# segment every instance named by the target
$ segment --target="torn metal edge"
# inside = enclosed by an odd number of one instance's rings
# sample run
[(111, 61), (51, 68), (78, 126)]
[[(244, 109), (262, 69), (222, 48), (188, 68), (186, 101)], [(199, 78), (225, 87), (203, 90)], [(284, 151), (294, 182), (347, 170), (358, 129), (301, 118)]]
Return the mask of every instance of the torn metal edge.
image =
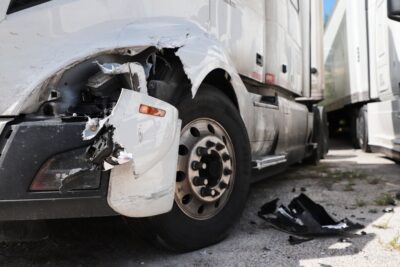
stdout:
[[(123, 64), (115, 63), (108, 63), (100, 64), (100, 63), (96, 61), (97, 62), (93, 62), (98, 65), (101, 71), (105, 74), (109, 75), (130, 74), (130, 80), (132, 89), (141, 93), (143, 93), (147, 94), (147, 81), (145, 72), (144, 68), (140, 63), (136, 62), (128, 62)], [(135, 75), (137, 75), (138, 81), (138, 88), (135, 88), (135, 86), (133, 80), (135, 77)]]

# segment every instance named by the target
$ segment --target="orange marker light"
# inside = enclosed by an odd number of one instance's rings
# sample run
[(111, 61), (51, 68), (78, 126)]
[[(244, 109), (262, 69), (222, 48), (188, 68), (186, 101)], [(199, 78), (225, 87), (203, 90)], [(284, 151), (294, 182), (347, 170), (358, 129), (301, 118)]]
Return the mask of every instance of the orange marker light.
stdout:
[(267, 84), (269, 84), (274, 85), (275, 83), (275, 75), (270, 73), (268, 73), (267, 72), (266, 77), (265, 79)]
[(139, 110), (140, 113), (154, 116), (163, 117), (165, 116), (166, 112), (165, 110), (160, 109), (153, 107), (142, 104), (141, 103)]

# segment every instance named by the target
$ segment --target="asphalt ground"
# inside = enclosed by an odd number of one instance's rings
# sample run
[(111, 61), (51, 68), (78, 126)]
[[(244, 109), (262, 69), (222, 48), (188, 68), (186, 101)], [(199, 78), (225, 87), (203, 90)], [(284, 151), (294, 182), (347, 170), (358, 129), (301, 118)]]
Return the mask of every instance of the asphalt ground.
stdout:
[[(240, 220), (233, 228), (228, 238), (220, 243), (205, 249), (185, 254), (176, 254), (153, 247), (131, 233), (120, 217), (48, 221), (49, 233), (45, 240), (30, 242), (1, 242), (0, 247), (0, 266), (7, 266), (311, 266), (325, 267), (330, 266), (391, 266), (396, 267), (400, 266), (400, 206), (389, 206), (390, 198), (400, 191), (400, 166), (379, 154), (367, 154), (351, 148), (343, 142), (334, 142), (333, 148), (319, 166), (296, 165), (284, 173), (253, 185), (247, 206)], [(353, 235), (342, 241), (339, 237), (319, 238), (299, 245), (291, 246), (288, 241), (289, 235), (275, 230), (256, 216), (260, 205), (279, 197), (283, 204), (287, 204), (302, 191), (315, 201), (325, 207), (328, 212), (338, 219), (348, 218), (365, 225), (366, 235)], [(393, 213), (384, 213), (383, 209), (394, 207)]]

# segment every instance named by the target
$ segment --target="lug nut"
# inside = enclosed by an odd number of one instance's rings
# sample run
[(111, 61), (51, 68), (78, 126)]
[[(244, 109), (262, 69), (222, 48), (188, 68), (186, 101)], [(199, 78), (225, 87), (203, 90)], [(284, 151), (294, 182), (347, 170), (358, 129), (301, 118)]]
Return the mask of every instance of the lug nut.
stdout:
[(193, 183), (193, 185), (198, 186), (199, 186), (203, 185), (202, 180), (200, 177), (196, 176), (197, 177), (194, 177), (192, 181)]
[(201, 163), (197, 161), (193, 161), (191, 164), (191, 168), (196, 171), (200, 169), (202, 166), (202, 164)]
[(208, 149), (204, 147), (198, 147), (196, 151), (196, 154), (200, 157), (202, 157), (208, 155)]
[(230, 175), (232, 174), (232, 170), (228, 169), (224, 169), (224, 174), (225, 176)]
[(225, 147), (223, 144), (219, 143), (216, 145), (216, 149), (219, 151), (223, 150)]
[(202, 189), (201, 187), (200, 193), (202, 197), (205, 197), (210, 196), (211, 192), (211, 189), (207, 187), (203, 187)]
[(228, 188), (228, 184), (222, 181), (219, 185), (219, 188), (223, 190), (224, 189)]
[(209, 187), (205, 187), (201, 188), (201, 189), (200, 193), (202, 197), (213, 197), (217, 196), (217, 191), (215, 189), (207, 188)]
[(196, 176), (196, 177), (193, 178), (193, 184), (196, 186), (204, 186), (208, 185), (208, 179)]
[(207, 141), (206, 146), (209, 148), (211, 148), (215, 146), (215, 143), (211, 141)]
[(230, 160), (230, 156), (226, 153), (225, 152), (222, 156), (223, 161), (225, 162), (229, 160)]

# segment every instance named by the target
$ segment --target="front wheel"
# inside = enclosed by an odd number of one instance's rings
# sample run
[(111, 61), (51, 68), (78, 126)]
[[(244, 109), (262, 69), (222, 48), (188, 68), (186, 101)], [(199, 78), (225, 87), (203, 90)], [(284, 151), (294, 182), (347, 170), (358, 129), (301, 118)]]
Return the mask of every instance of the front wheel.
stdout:
[(329, 140), (328, 142), (329, 134), (327, 115), (325, 109), (322, 107), (314, 106), (313, 109), (313, 129), (312, 142), (318, 146), (314, 149), (309, 157), (305, 159), (305, 163), (316, 165), (320, 162), (320, 160), (325, 158), (329, 150)]
[(216, 88), (208, 85), (203, 85), (194, 99), (186, 98), (177, 106), (183, 123), (181, 134), (176, 181), (175, 203), (171, 212), (159, 216), (143, 219), (129, 219), (134, 230), (145, 231), (148, 239), (176, 251), (189, 251), (201, 248), (218, 242), (226, 236), (230, 228), (240, 215), (244, 207), (247, 197), (251, 171), (250, 167), (251, 157), (249, 141), (244, 124), (237, 109), (229, 99)]

